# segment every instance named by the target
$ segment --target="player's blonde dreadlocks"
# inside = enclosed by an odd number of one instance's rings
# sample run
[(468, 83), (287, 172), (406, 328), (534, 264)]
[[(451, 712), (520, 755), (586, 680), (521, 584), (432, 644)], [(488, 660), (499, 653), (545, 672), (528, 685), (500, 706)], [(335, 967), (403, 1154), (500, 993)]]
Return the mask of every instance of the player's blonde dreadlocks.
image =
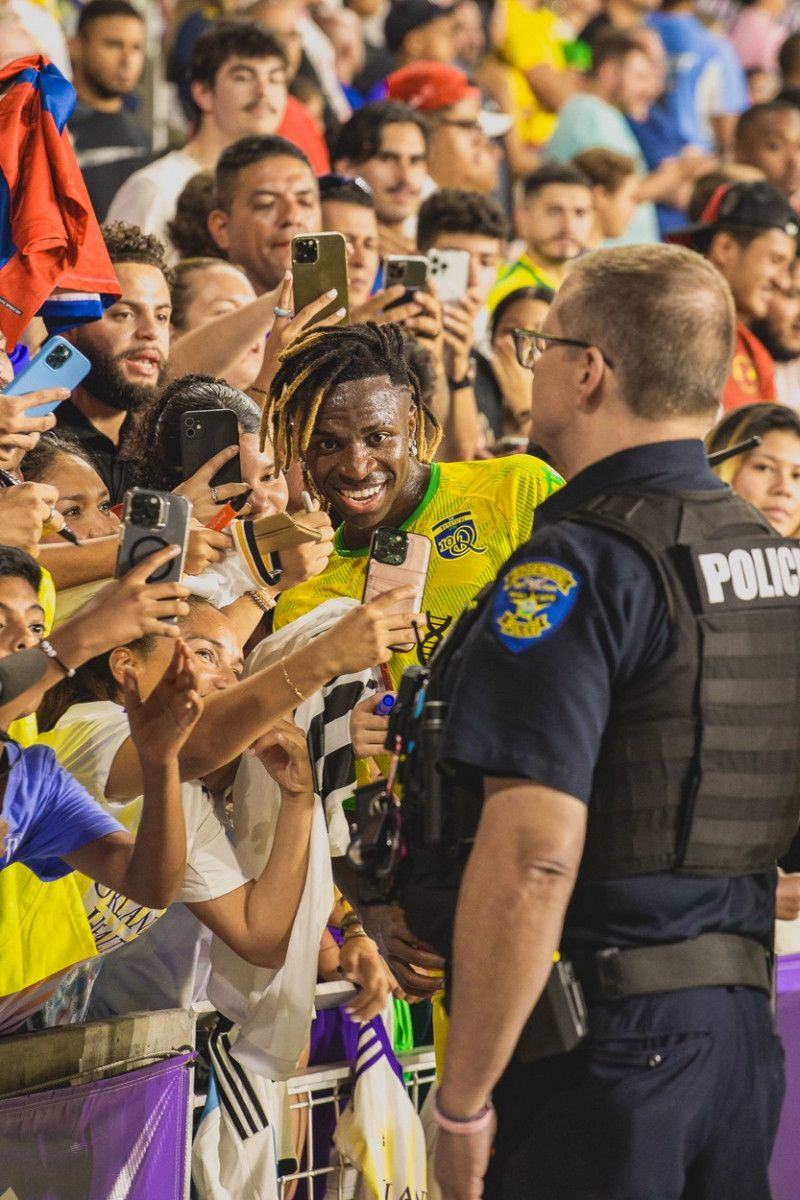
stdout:
[[(272, 381), (261, 423), (262, 447), (266, 437), (271, 436), (275, 453), (276, 469), (286, 470), (292, 462), (303, 461), (323, 401), (338, 384), (379, 376), (388, 376), (392, 384), (408, 388), (417, 412), (417, 456), (423, 464), (431, 461), (442, 436), (438, 420), (423, 401), (418, 377), (406, 360), (402, 328), (397, 324), (378, 325), (371, 321), (363, 324), (311, 330), (302, 334), (281, 353), (279, 367)], [(310, 478), (307, 482), (322, 501)]]

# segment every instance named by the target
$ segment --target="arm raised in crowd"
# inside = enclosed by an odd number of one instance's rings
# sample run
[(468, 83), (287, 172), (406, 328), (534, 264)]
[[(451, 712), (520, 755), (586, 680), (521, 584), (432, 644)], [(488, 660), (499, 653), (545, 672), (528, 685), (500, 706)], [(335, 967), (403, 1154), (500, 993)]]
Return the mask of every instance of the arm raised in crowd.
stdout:
[[(112, 535), (82, 542), (77, 546), (66, 543), (41, 545), (37, 556), (41, 565), (49, 571), (58, 590), (114, 577), (119, 541), (118, 536)], [(198, 527), (190, 529), (185, 568), (186, 574), (198, 574), (209, 565), (222, 561), (225, 551), (231, 548), (231, 542), (226, 534)], [(0, 492), (0, 503), (5, 493)], [(25, 485), (41, 487), (46, 485)]]
[(191, 911), (241, 957), (258, 966), (275, 969), (283, 964), (305, 883), (309, 858), (309, 841), (315, 800), (310, 762), (304, 733), (292, 720), (283, 718), (255, 742), (252, 751), (279, 786), (281, 799), (274, 840), (269, 857), (258, 879), (215, 899), (187, 905)]
[(72, 617), (50, 635), (49, 641), (61, 662), (51, 657), (44, 676), (35, 686), (8, 705), (0, 708), (0, 728), (37, 707), (45, 691), (64, 680), (64, 666), (75, 670), (91, 659), (112, 649), (119, 640), (130, 641), (150, 635), (178, 638), (179, 630), (167, 619), (188, 614), (188, 606), (183, 598), (189, 595), (188, 586), (170, 583), (147, 584), (148, 576), (180, 552), (179, 547), (171, 545), (146, 558), (121, 579), (110, 582)]
[(176, 644), (172, 660), (159, 683), (144, 702), (140, 698), (135, 672), (129, 668), (123, 681), (123, 694), (131, 728), (131, 738), (139, 759), (143, 783), (142, 814), (136, 837), (124, 830), (101, 837), (64, 856), (69, 865), (108, 887), (137, 902), (152, 908), (166, 907), (177, 894), (184, 876), (186, 861), (186, 834), (178, 766), (178, 753), (202, 711), (190, 651), (180, 639)]
[[(390, 659), (393, 645), (415, 640), (415, 627), (425, 626), (424, 615), (408, 611), (399, 613), (391, 611), (401, 602), (410, 600), (415, 590), (407, 586), (391, 590), (371, 603), (354, 608), (333, 627), (285, 659), (206, 699), (204, 712), (181, 754), (181, 777), (186, 780), (197, 779), (235, 759), (276, 723), (331, 679), (339, 675), (368, 668)], [(126, 800), (141, 794), (141, 775), (132, 745), (126, 741), (118, 752), (107, 781), (106, 798), (113, 801)]]
[(277, 292), (265, 294), (235, 310), (215, 318), (182, 334), (170, 344), (170, 372), (175, 378), (188, 373), (206, 374), (223, 378), (240, 362), (253, 344), (265, 338), (273, 323)]

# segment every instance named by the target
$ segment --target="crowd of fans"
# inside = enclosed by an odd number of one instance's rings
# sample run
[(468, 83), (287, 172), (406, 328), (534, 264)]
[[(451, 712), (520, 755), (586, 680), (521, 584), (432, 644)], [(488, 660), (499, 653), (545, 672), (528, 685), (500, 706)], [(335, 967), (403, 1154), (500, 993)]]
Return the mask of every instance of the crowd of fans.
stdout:
[[(2, 676), (3, 771), (0, 822), (0, 945), (0, 1032), (211, 1001), (226, 1037), (247, 1041), (251, 1074), (271, 1079), (307, 1058), (315, 980), (350, 979), (360, 990), (347, 1009), (356, 1021), (382, 1011), (391, 993), (422, 1001), (440, 992), (442, 960), (410, 939), (398, 909), (359, 912), (343, 860), (354, 786), (381, 773), (387, 718), (374, 711), (408, 665), (427, 659), (462, 609), (529, 534), (536, 505), (561, 484), (558, 467), (536, 451), (529, 373), (548, 344), (535, 336), (575, 259), (608, 244), (675, 241), (706, 257), (728, 282), (737, 312), (736, 349), (709, 451), (761, 438), (718, 470), (785, 537), (800, 530), (800, 42), (785, 0), (714, 4), (707, 0), (494, 0), (210, 0), (164, 0), (146, 15), (127, 0), (4, 0), (0, 5), (0, 63), (6, 80), (49, 59), (73, 82), (78, 102), (66, 124), (121, 295), (99, 315), (59, 329), (92, 365), (78, 387), (0, 397), (0, 654), (42, 658), (24, 691)], [(193, 504), (183, 582), (148, 582), (178, 551), (167, 548), (115, 580), (121, 505), (131, 486), (178, 492)], [(360, 605), (371, 533), (386, 524), (425, 534), (435, 546), (420, 613), (413, 612), (410, 587)], [(293, 297), (292, 238), (327, 231), (345, 236), (347, 297), (329, 288), (299, 307)], [(242, 501), (236, 526), (285, 511), (314, 535), (253, 563), (218, 514), (230, 500)], [(239, 438), (186, 478), (180, 431), (187, 411), (232, 410)], [(42, 317), (33, 316), (14, 345), (6, 315), (25, 307), (8, 288), (0, 300), (0, 382), (7, 385), (48, 337)], [(148, 65), (157, 90), (170, 96), (172, 148), (155, 158), (138, 91), (155, 22), (164, 57)], [(428, 258), (427, 282), (411, 289), (386, 277), (386, 255)], [(778, 891), (778, 918), (800, 914), (800, 889), (788, 863)], [(460, 251), (465, 285), (454, 296), (432, 263)], [(240, 480), (212, 487), (217, 471), (239, 453)], [(254, 998), (273, 995), (282, 1020), (267, 1021)], [(59, 401), (51, 416), (25, 415), (46, 401)], [(682, 355), (676, 330), (663, 353)]]

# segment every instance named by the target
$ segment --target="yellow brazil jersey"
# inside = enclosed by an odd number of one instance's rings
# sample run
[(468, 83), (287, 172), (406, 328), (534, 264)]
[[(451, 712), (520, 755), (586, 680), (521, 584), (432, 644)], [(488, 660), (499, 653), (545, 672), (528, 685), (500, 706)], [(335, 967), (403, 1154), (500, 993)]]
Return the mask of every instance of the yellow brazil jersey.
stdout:
[[(461, 463), (434, 463), (425, 497), (401, 528), (429, 537), (433, 546), (423, 601), (428, 624), (422, 645), (409, 653), (395, 653), (388, 666), (394, 687), (398, 687), (404, 668), (426, 661), (466, 605), (483, 586), (494, 579), (501, 564), (530, 536), (535, 507), (563, 483), (559, 475), (535, 457), (518, 455), (499, 459)], [(336, 533), (333, 553), (324, 573), (282, 594), (275, 612), (275, 629), (280, 628), (329, 599), (343, 596), (362, 597), (369, 550), (348, 550), (343, 546), (341, 528)]]
[(488, 309), (492, 314), (500, 301), (513, 292), (521, 288), (542, 286), (549, 287), (554, 291), (558, 290), (559, 281), (534, 262), (527, 254), (523, 253), (520, 258), (499, 275), (488, 298)]

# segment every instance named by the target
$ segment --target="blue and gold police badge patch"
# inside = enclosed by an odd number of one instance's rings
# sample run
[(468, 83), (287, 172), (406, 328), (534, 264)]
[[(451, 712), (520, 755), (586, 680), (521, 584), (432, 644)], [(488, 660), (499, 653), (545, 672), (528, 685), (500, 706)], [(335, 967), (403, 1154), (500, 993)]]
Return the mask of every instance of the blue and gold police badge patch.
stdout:
[(480, 554), (485, 553), (487, 547), (478, 545), (478, 538), (472, 514), (468, 509), (462, 512), (446, 518), (434, 525), (432, 529), (437, 550), (441, 557), (448, 560), (458, 559), (471, 551)]
[(569, 569), (554, 561), (545, 559), (514, 565), (502, 578), (494, 601), (493, 618), (495, 631), (503, 644), (514, 653), (523, 651), (556, 630), (569, 616), (580, 588), (580, 580)]

